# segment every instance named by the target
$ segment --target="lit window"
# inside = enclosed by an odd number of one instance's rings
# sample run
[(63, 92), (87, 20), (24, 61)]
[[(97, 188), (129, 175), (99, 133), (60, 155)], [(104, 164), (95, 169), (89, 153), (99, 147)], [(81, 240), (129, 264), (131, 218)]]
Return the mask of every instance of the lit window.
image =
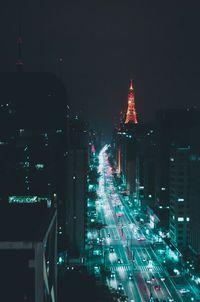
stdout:
[(174, 158), (171, 157), (170, 160), (172, 162), (174, 162)]
[(161, 190), (164, 191), (167, 189), (164, 187), (162, 187)]
[(42, 170), (44, 168), (44, 164), (39, 164), (39, 163), (35, 165), (35, 168), (38, 170)]
[(182, 217), (178, 217), (178, 221), (184, 221), (184, 218)]
[(183, 202), (184, 200), (184, 198), (178, 198), (178, 202)]
[(29, 162), (27, 161), (28, 162), (24, 162), (23, 166), (24, 168), (29, 167)]
[(187, 216), (186, 221), (190, 221), (190, 218), (188, 217)]
[(192, 161), (196, 161), (198, 159), (196, 155), (195, 156), (194, 154), (190, 156), (190, 160)]

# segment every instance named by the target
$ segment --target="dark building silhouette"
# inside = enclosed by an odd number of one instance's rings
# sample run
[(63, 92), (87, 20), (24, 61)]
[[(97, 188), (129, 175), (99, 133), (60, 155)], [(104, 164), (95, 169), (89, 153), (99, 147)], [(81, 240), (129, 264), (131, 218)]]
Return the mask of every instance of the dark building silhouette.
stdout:
[(67, 212), (66, 230), (69, 238), (69, 242), (72, 255), (77, 256), (84, 252), (86, 231), (86, 221), (87, 199), (87, 179), (89, 154), (88, 145), (88, 125), (83, 121), (77, 117), (73, 120), (71, 120), (69, 132), (69, 146), (67, 156), (67, 166), (68, 170), (67, 175), (66, 190), (67, 188), (67, 205), (66, 214)]
[(1, 300), (8, 302), (14, 301), (41, 302), (57, 301), (57, 211), (53, 208), (49, 209), (44, 205), (30, 205), (24, 204), (18, 205), (10, 204), (6, 206), (0, 206), (0, 226), (1, 230), (0, 239), (0, 266)]
[(200, 126), (192, 126), (192, 123), (187, 132), (185, 132), (185, 137), (186, 141), (185, 144), (174, 145), (171, 149), (170, 166), (170, 234), (172, 242), (180, 249), (188, 253), (188, 248), (189, 246), (189, 251), (195, 263), (197, 268), (199, 268), (200, 250), (199, 212), (199, 192), (200, 184), (199, 180), (200, 172), (200, 144), (197, 138), (200, 130)]
[(190, 109), (175, 109), (161, 110), (157, 112), (155, 122), (156, 139), (157, 143), (156, 164), (156, 201), (158, 205), (169, 205), (169, 159), (172, 145), (187, 146), (190, 128), (196, 125), (200, 122), (200, 112), (192, 108)]
[[(67, 171), (67, 156), (69, 109), (67, 105), (67, 98), (65, 89), (60, 79), (49, 73), (29, 73), (21, 72), (19, 73), (1, 73), (0, 76), (1, 87), (0, 92), (0, 179), (1, 183), (0, 194), (0, 204), (14, 206), (14, 204), (19, 207), (16, 213), (18, 219), (24, 221), (24, 213), (21, 204), (30, 206), (30, 211), (26, 215), (33, 215), (30, 219), (33, 225), (37, 225), (37, 231), (42, 231), (42, 222), (40, 225), (40, 219), (45, 221), (46, 217), (41, 218), (37, 217), (38, 213), (32, 209), (32, 204), (39, 205), (51, 210), (57, 207), (58, 215), (58, 223), (59, 227), (58, 238), (59, 248), (66, 249), (65, 225), (66, 221), (66, 199), (67, 191), (66, 187)], [(52, 288), (52, 280), (48, 280), (49, 272), (48, 263), (49, 259), (44, 258), (45, 246), (40, 247), (40, 242), (28, 252), (31, 256), (25, 256), (26, 252), (23, 243), (18, 243), (21, 247), (19, 258), (25, 270), (28, 264), (22, 263), (23, 253), (27, 263), (33, 253), (38, 254), (39, 260), (40, 280), (32, 282), (32, 287), (29, 288), (29, 293), (24, 292), (24, 299), (30, 298), (28, 301), (56, 301), (56, 288)], [(29, 233), (30, 227), (27, 226), (27, 239), (20, 237), (20, 230), (19, 233), (19, 242), (27, 241), (31, 243), (34, 239), (31, 232)], [(4, 212), (5, 217), (9, 222), (14, 231), (16, 220), (9, 219), (9, 212)], [(48, 254), (54, 253), (53, 246), (50, 244)], [(14, 284), (10, 282), (10, 289), (15, 288)], [(36, 278), (32, 272), (32, 281)], [(57, 232), (56, 224), (53, 232)], [(23, 301), (23, 297), (15, 300)], [(50, 222), (49, 228), (52, 228), (52, 223)], [(57, 255), (55, 255), (55, 264), (57, 260)], [(8, 235), (8, 238), (3, 240), (11, 240)], [(55, 235), (49, 234), (51, 238)], [(42, 238), (43, 242), (47, 239)], [(8, 254), (14, 252), (8, 251)], [(25, 222), (23, 227), (26, 228)], [(51, 299), (55, 296), (55, 300)]]
[(200, 221), (199, 217), (200, 209), (200, 204), (199, 200), (200, 194), (200, 146), (198, 138), (200, 131), (200, 127), (193, 127), (191, 130), (191, 149), (189, 161), (190, 163), (189, 175), (190, 179), (189, 185), (190, 183), (189, 206), (189, 212), (190, 216), (189, 217), (190, 221), (189, 242), (189, 247), (191, 256), (194, 261), (196, 269), (200, 272)]
[[(0, 198), (5, 201), (19, 202), (22, 201), (21, 196), (37, 196), (39, 201), (44, 200), (49, 204), (60, 204), (61, 208), (65, 203), (65, 198), (66, 194), (65, 185), (66, 174), (67, 128), (68, 119), (67, 98), (64, 86), (60, 80), (52, 74), (48, 73), (29, 73), (22, 72), (18, 73), (0, 73), (0, 80), (1, 84), (0, 99), (0, 176), (2, 185), (0, 191)], [(63, 224), (66, 219), (62, 218)], [(64, 213), (64, 211), (59, 211), (59, 213)], [(59, 214), (59, 221), (61, 217)]]
[(129, 200), (135, 199), (142, 210), (146, 212), (150, 225), (162, 231), (166, 234), (169, 233), (171, 243), (174, 247), (179, 249), (183, 255), (190, 255), (193, 259), (197, 268), (199, 267), (200, 249), (199, 201), (200, 157), (200, 144), (198, 139), (200, 130), (200, 112), (196, 108), (176, 109), (159, 110), (156, 114), (155, 119), (152, 123), (144, 125), (131, 123), (123, 124), (116, 130), (114, 138), (114, 147), (116, 159), (116, 166), (128, 188)]
[[(192, 256), (195, 259), (196, 267), (199, 266), (200, 243), (199, 232), (199, 221), (197, 213), (199, 213), (199, 176), (200, 170), (199, 163), (200, 145), (198, 140), (200, 125), (200, 112), (193, 108), (189, 109), (171, 109), (158, 111), (154, 122), (146, 128), (146, 134), (136, 143), (142, 147), (137, 147), (138, 152), (137, 157), (137, 162), (139, 162), (139, 181), (144, 191), (144, 200), (138, 194), (139, 200), (153, 209), (160, 221), (158, 227), (167, 231), (169, 230), (170, 239), (173, 245), (179, 249), (183, 254), (188, 253), (188, 246)], [(138, 160), (141, 156), (142, 160)]]

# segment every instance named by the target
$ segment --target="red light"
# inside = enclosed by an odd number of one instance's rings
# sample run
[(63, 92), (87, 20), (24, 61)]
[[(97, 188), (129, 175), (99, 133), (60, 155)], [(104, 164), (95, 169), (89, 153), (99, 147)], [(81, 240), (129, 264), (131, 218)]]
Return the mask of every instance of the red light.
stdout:
[(128, 123), (132, 123), (136, 124), (138, 123), (137, 121), (137, 117), (135, 107), (134, 95), (133, 88), (132, 80), (131, 80), (129, 89), (128, 100), (128, 106), (126, 115), (125, 124)]
[(92, 153), (95, 153), (96, 151), (93, 143), (91, 150)]

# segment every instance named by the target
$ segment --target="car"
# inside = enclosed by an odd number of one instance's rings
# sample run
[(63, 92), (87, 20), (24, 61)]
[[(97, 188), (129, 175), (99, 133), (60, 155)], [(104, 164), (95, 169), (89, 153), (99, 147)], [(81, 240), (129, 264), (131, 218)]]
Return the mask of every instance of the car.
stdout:
[(102, 255), (102, 251), (100, 250), (93, 250), (93, 254), (94, 256), (97, 255), (95, 256)]
[(164, 282), (165, 281), (165, 277), (162, 277), (161, 275), (160, 280)]
[(109, 234), (108, 232), (107, 237), (110, 238), (110, 233)]
[(112, 271), (110, 273), (110, 278), (113, 278), (111, 279), (115, 278), (115, 273), (116, 272)]
[(155, 285), (154, 287), (156, 291), (160, 290), (161, 286), (159, 285)]
[(174, 302), (174, 301), (170, 296), (168, 299), (169, 302)]
[(119, 258), (117, 261), (118, 264), (122, 264), (124, 262)]
[(191, 291), (189, 289), (183, 288), (178, 291), (182, 294), (189, 293)]
[(138, 241), (145, 241), (147, 239), (143, 236), (139, 237), (138, 236)]
[(118, 285), (118, 291), (123, 291), (124, 289), (123, 285), (120, 283)]
[(128, 279), (131, 280), (133, 280), (133, 274), (131, 273), (128, 274)]
[(151, 280), (154, 281), (156, 280), (155, 276), (153, 275), (152, 274)]
[(94, 273), (96, 278), (100, 278), (100, 268), (98, 264), (97, 264), (95, 265), (94, 266)]
[(114, 253), (114, 248), (112, 247), (110, 247), (109, 251), (111, 252), (109, 253)]

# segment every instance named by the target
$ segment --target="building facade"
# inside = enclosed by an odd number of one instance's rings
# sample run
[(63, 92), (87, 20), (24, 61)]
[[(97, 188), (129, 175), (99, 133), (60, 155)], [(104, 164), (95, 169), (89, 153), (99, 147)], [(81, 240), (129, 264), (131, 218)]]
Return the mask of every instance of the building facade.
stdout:
[(0, 273), (1, 287), (1, 299), (5, 301), (49, 302), (57, 302), (57, 213), (55, 209), (48, 209), (44, 206), (22, 204), (18, 205), (11, 204), (7, 206), (0, 207), (0, 227), (5, 230), (0, 237), (0, 261), (1, 269)]

